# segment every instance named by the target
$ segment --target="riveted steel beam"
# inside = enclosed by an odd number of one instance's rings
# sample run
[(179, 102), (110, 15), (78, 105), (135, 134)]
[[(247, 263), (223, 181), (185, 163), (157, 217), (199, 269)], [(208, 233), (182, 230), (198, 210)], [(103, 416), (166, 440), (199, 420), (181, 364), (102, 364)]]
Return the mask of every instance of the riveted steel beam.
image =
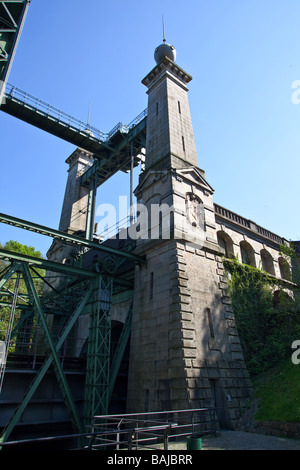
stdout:
[(119, 250), (108, 246), (91, 241), (81, 237), (63, 232), (38, 224), (14, 217), (6, 214), (0, 213), (0, 222), (4, 223), (20, 228), (44, 235), (60, 240), (64, 242), (73, 244), (91, 249), (93, 249), (107, 253), (114, 254), (114, 255), (140, 263), (146, 262), (144, 258), (127, 251), (123, 250)]
[[(31, 265), (36, 266), (42, 269), (74, 275), (93, 278), (97, 276), (97, 273), (71, 266), (62, 264), (55, 262), (33, 257), (24, 254), (11, 252), (9, 251), (0, 249), (0, 259), (11, 261), (16, 261), (25, 262)], [(2, 279), (0, 282), (0, 288), (1, 286)]]

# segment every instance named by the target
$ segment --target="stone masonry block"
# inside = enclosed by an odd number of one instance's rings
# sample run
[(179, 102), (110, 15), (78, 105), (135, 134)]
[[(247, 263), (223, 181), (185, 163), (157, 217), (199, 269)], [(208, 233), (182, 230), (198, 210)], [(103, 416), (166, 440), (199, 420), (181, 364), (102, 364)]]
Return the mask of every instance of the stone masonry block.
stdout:
[(184, 357), (187, 358), (195, 358), (197, 355), (197, 350), (195, 348), (191, 348), (185, 347), (184, 350)]
[(170, 359), (181, 358), (183, 358), (183, 349), (181, 347), (175, 348), (172, 343), (172, 347), (170, 347), (169, 351), (169, 355)]

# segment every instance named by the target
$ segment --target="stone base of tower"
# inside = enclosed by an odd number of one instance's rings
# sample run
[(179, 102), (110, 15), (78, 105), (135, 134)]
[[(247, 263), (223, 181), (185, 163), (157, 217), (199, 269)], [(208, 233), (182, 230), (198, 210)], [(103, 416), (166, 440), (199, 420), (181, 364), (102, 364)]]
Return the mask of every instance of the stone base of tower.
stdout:
[(190, 244), (174, 240), (169, 240), (151, 248), (146, 252), (147, 262), (146, 266), (136, 267), (130, 357), (127, 403), (127, 412), (141, 412), (186, 409), (204, 407), (218, 407), (219, 424), (223, 428), (232, 428), (248, 405), (251, 392), (251, 384), (245, 364), (230, 302), (226, 289), (226, 282), (222, 260), (217, 251), (193, 248)]

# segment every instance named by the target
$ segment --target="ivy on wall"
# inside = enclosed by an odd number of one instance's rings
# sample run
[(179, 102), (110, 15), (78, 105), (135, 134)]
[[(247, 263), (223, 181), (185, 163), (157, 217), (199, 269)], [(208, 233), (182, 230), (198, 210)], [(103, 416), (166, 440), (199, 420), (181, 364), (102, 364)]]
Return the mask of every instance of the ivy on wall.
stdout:
[(300, 339), (300, 312), (293, 298), (293, 292), (287, 292), (286, 285), (282, 282), (262, 271), (245, 264), (240, 263), (237, 259), (224, 259), (223, 263), (228, 277), (228, 285), (237, 326), (245, 359), (249, 373), (254, 376), (267, 370), (283, 359), (291, 356), (291, 344), (296, 339)]

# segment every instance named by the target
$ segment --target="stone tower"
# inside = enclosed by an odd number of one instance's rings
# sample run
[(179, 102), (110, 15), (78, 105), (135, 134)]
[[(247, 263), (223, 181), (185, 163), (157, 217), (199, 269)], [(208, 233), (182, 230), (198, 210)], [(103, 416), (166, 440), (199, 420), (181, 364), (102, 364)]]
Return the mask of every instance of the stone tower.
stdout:
[[(69, 166), (68, 171), (68, 175), (61, 215), (59, 226), (60, 231), (81, 236), (86, 236), (87, 224), (87, 210), (89, 198), (89, 187), (81, 185), (80, 178), (81, 176), (93, 162), (93, 154), (78, 147), (65, 161)], [(66, 245), (55, 239), (47, 253), (47, 258), (53, 261), (63, 262), (67, 259), (71, 258), (77, 254), (77, 247)]]
[(251, 385), (248, 376), (236, 328), (231, 304), (226, 289), (226, 282), (220, 249), (217, 240), (212, 188), (206, 180), (204, 171), (198, 167), (197, 157), (187, 92), (187, 84), (193, 78), (175, 63), (173, 46), (164, 43), (156, 49), (155, 57), (157, 64), (141, 82), (148, 88), (148, 109), (145, 171), (141, 173), (138, 186), (135, 191), (138, 204), (144, 207), (148, 217), (140, 225), (142, 235), (137, 241), (137, 252), (146, 256), (146, 265), (136, 267), (128, 387), (127, 412), (140, 412), (196, 408), (216, 405), (219, 409), (219, 421), (221, 426), (232, 427), (245, 407)]
[(93, 154), (78, 148), (67, 158), (66, 163), (69, 164), (68, 175), (60, 222), (59, 226), (59, 230), (64, 232), (81, 234), (86, 231), (86, 219), (89, 191), (88, 186), (81, 185), (80, 180), (81, 176), (93, 162)]

